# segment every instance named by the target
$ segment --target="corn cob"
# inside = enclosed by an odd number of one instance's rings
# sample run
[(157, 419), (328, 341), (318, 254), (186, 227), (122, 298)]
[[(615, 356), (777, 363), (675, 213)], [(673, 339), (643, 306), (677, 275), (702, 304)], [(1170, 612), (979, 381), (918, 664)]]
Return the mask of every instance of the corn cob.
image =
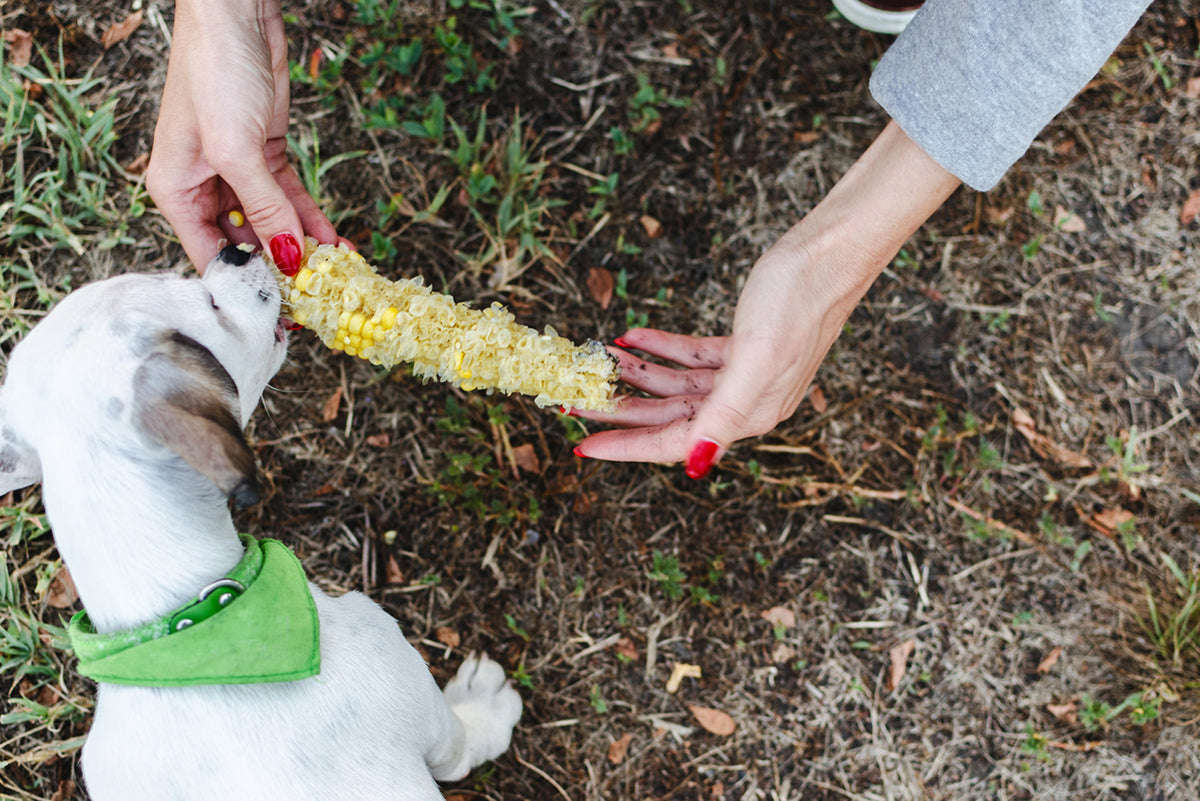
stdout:
[(379, 275), (362, 256), (344, 246), (319, 245), (309, 238), (299, 272), (289, 277), (278, 271), (285, 309), (294, 322), (315, 332), (326, 346), (389, 368), (404, 361), (412, 364), (415, 375), (425, 379), (436, 378), (468, 390), (492, 390), (529, 395), (539, 407), (556, 405), (581, 409), (610, 410), (618, 372), (616, 362), (600, 342), (590, 341), (579, 347), (547, 326), (544, 334), (516, 323), (513, 314), (497, 303), (479, 311), (425, 286), (421, 277), (391, 281)]

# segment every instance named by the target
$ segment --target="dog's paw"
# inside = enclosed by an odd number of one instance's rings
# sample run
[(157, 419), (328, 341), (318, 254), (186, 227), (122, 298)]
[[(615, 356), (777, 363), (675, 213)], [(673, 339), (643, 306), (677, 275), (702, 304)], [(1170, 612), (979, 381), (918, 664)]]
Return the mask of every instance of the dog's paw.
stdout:
[(471, 655), (463, 664), (455, 677), (448, 682), (443, 691), (445, 699), (464, 727), (466, 735), (466, 748), (472, 768), (502, 754), (509, 746), (512, 730), (520, 718), (522, 710), (521, 698), (506, 677), (504, 669), (485, 655)]

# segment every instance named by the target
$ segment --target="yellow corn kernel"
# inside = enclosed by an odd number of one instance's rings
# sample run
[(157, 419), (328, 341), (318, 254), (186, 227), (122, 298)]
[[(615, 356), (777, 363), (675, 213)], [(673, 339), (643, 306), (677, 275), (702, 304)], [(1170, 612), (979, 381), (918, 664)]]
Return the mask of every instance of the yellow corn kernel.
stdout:
[(480, 311), (427, 288), (420, 279), (385, 280), (359, 255), (342, 246), (324, 245), (308, 240), (302, 268), (294, 278), (278, 274), (289, 315), (335, 348), (388, 368), (407, 361), (419, 378), (437, 378), (467, 390), (480, 389), (530, 395), (539, 406), (559, 405), (582, 409), (610, 410), (618, 371), (616, 361), (594, 340), (578, 346), (547, 328), (544, 334), (517, 323), (512, 313), (497, 303)]
[(242, 227), (245, 222), (244, 214), (235, 208), (228, 213), (228, 220), (231, 225), (236, 228)]
[(305, 291), (313, 276), (313, 270), (306, 268), (299, 270), (294, 280), (295, 289), (301, 292)]

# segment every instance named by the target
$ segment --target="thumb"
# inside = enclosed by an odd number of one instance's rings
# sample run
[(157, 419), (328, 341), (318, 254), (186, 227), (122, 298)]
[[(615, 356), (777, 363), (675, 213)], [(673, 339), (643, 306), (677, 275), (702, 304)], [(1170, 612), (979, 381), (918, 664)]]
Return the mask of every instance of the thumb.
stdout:
[(763, 433), (773, 425), (774, 421), (763, 421), (759, 411), (769, 390), (766, 367), (760, 354), (751, 349), (741, 349), (739, 353), (731, 353), (726, 368), (719, 373), (714, 388), (697, 411), (690, 432), (685, 469), (688, 476), (695, 479), (703, 478), (736, 440)]
[[(241, 203), (246, 218), (260, 242), (269, 245), (277, 266), (285, 272), (293, 273), (298, 269), (303, 250), (304, 229), (295, 208), (276, 175), (268, 166), (265, 160), (259, 160), (236, 175), (229, 175), (226, 179)], [(285, 165), (280, 169), (287, 170), (291, 168)]]

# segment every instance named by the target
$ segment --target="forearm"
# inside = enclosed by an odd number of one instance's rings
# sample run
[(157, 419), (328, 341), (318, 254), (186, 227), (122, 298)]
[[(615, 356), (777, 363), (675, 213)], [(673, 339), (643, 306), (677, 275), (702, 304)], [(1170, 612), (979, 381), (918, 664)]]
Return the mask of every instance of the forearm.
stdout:
[(907, 240), (962, 183), (919, 148), (893, 120), (819, 204), (771, 247), (786, 252), (813, 274), (807, 282), (821, 296), (817, 306), (827, 309), (829, 325), (838, 329), (873, 282)]

